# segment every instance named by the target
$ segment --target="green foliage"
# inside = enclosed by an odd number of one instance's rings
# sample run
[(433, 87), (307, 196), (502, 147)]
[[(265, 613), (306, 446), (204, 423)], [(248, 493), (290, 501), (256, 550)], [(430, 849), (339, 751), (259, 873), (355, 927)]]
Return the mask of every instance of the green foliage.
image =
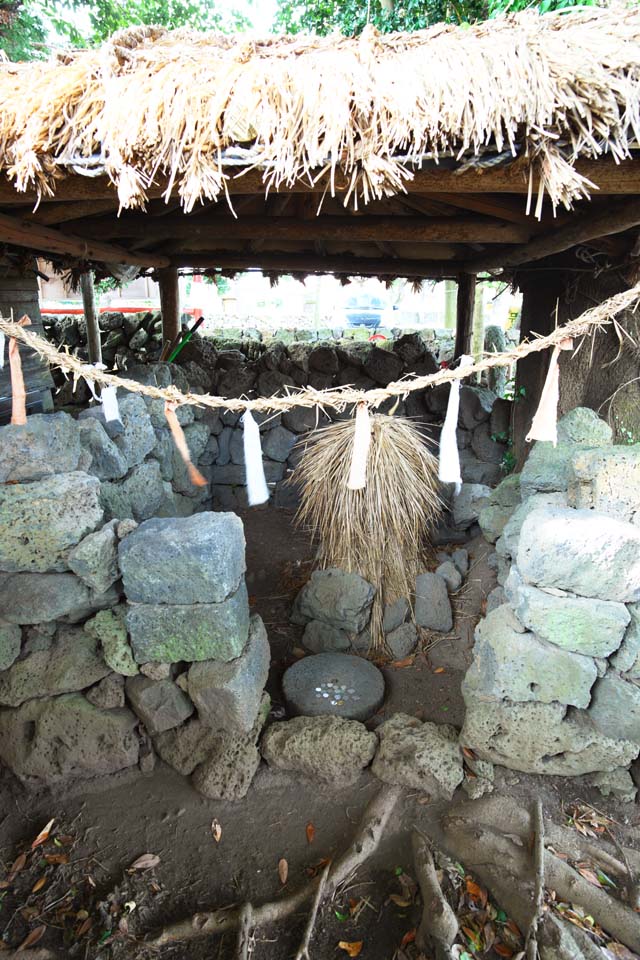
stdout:
[(28, 6), (21, 3), (0, 2), (0, 48), (11, 61), (20, 61), (43, 58), (48, 52), (46, 31), (40, 13), (35, 6)]

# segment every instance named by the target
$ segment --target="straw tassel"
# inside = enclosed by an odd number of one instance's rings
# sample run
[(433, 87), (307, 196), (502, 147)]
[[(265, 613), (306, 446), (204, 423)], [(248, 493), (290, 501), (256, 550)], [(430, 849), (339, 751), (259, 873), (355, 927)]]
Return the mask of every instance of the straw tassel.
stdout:
[(186, 466), (191, 483), (195, 486), (202, 487), (207, 485), (207, 482), (191, 461), (188, 447), (184, 433), (175, 413), (177, 407), (176, 403), (169, 401), (165, 401), (164, 411), (173, 440)]
[(525, 439), (527, 443), (537, 440), (551, 441), (555, 447), (557, 443), (557, 414), (559, 399), (559, 356), (561, 350), (571, 350), (573, 346), (573, 340), (569, 338), (559, 342), (554, 348), (537, 410), (533, 418), (530, 430)]
[(250, 506), (261, 504), (269, 500), (269, 491), (265, 477), (262, 454), (259, 427), (252, 415), (250, 410), (246, 410), (242, 418), (244, 430), (243, 436), (247, 497)]
[[(8, 352), (10, 368), (12, 395), (12, 409), (11, 424), (18, 425), (25, 425), (27, 420), (26, 411), (26, 392), (18, 341), (14, 338), (10, 338)], [(30, 318), (25, 315), (19, 321), (19, 326), (27, 326), (31, 324)]]
[(348, 489), (355, 490), (364, 489), (366, 485), (367, 463), (371, 437), (371, 424), (367, 404), (359, 403), (356, 411), (352, 461), (347, 485)]
[[(458, 448), (457, 443), (457, 430), (461, 381), (458, 379), (451, 382), (446, 415), (440, 438), (440, 446), (438, 472), (438, 477), (443, 483), (455, 483), (455, 495), (459, 494), (462, 483)], [(460, 357), (459, 368), (470, 366), (474, 362), (472, 357), (464, 355)]]

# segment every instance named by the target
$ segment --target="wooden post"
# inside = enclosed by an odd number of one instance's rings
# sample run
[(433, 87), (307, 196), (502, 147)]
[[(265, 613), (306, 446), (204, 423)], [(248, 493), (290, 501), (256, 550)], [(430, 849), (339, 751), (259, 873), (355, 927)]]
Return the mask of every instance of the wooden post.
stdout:
[(456, 319), (456, 336), (454, 358), (458, 358), (464, 354), (469, 355), (471, 351), (471, 344), (475, 299), (476, 274), (461, 273), (458, 277), (458, 285)]
[[(484, 348), (484, 310), (483, 291), (482, 286), (476, 285), (476, 289), (474, 309), (472, 325), (471, 352), (476, 362), (482, 359)], [(479, 384), (481, 378), (481, 374), (476, 374), (475, 379)]]
[(179, 294), (178, 271), (176, 267), (167, 267), (157, 271), (159, 287), (162, 319), (162, 332), (163, 342), (173, 342), (180, 332), (180, 313)]
[(94, 285), (94, 275), (92, 270), (82, 274), (80, 279), (84, 316), (86, 321), (89, 362), (93, 364), (102, 362), (101, 339), (100, 334), (97, 304)]

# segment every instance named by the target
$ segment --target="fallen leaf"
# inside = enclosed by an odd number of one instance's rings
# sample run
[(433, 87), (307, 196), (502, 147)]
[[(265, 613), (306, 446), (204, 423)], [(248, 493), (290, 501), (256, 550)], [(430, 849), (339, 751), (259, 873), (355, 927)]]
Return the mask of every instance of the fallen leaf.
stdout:
[(473, 750), (470, 749), (466, 747), (462, 747), (462, 751), (464, 756), (469, 759), (473, 760), (477, 759), (476, 755)]
[(69, 855), (65, 853), (59, 853), (57, 854), (45, 854), (44, 859), (48, 864), (57, 865), (69, 864)]
[(76, 912), (76, 919), (81, 921), (87, 919), (89, 915), (88, 911), (86, 909), (82, 909)]
[(363, 941), (347, 942), (349, 941), (340, 941), (338, 944), (338, 948), (344, 950), (351, 958), (359, 956), (362, 950), (363, 945)]
[(445, 672), (445, 668), (443, 667), (439, 667), (433, 670), (434, 674), (441, 674)]
[(486, 904), (487, 900), (487, 892), (471, 879), (466, 879), (466, 888), (467, 892), (472, 899), (480, 903), (483, 908)]
[(593, 870), (586, 868), (579, 868), (578, 871), (581, 876), (590, 883), (595, 886), (600, 888), (602, 885), (599, 880), (597, 875)]
[(403, 659), (391, 662), (389, 666), (393, 668), (404, 668), (413, 665), (415, 657), (412, 655)]
[(402, 949), (409, 944), (415, 941), (417, 932), (415, 928), (408, 931), (403, 937), (400, 945)]
[(34, 906), (27, 906), (20, 910), (21, 915), (26, 922), (29, 923), (39, 915), (40, 911), (38, 907)]
[(46, 930), (46, 925), (41, 925), (30, 931), (30, 932), (22, 943), (17, 948), (16, 953), (27, 949), (39, 942)]
[(75, 932), (76, 939), (79, 939), (85, 935), (91, 928), (92, 924), (92, 920), (89, 916), (81, 923)]
[(36, 893), (40, 890), (45, 886), (47, 882), (47, 876), (43, 876), (38, 879), (32, 888), (31, 892)]
[(337, 908), (334, 912), (334, 913), (336, 917), (340, 922), (344, 922), (348, 920), (349, 918), (349, 914), (340, 912)]
[(18, 873), (25, 867), (27, 859), (27, 853), (22, 853), (17, 857), (12, 866), (9, 872), (7, 879), (9, 883), (13, 881)]
[(500, 942), (496, 942), (493, 946), (494, 951), (500, 956), (509, 959), (513, 956), (513, 951), (508, 947)]
[(328, 858), (324, 858), (316, 864), (312, 866), (306, 868), (305, 872), (309, 877), (313, 878), (330, 862)]
[(315, 837), (315, 828), (313, 822), (308, 822), (306, 826), (306, 837), (309, 844), (313, 842)]
[(411, 904), (411, 900), (404, 898), (397, 894), (390, 894), (388, 899), (392, 902), (397, 906), (403, 908), (409, 907)]
[(40, 832), (31, 845), (31, 849), (34, 849), (44, 843), (48, 840), (50, 835), (51, 829), (54, 823), (54, 819), (51, 819), (46, 825)]
[(160, 863), (160, 859), (157, 855), (149, 853), (145, 853), (138, 858), (130, 865), (129, 870), (132, 871), (140, 870), (140, 871), (154, 868)]
[(287, 859), (281, 858), (278, 863), (278, 872), (281, 884), (284, 886), (287, 882), (288, 874), (288, 864)]
[(300, 659), (306, 656), (306, 651), (299, 647), (294, 647), (292, 650), (292, 654), (296, 659)]
[(220, 843), (222, 832), (222, 827), (217, 818), (213, 818), (211, 825), (211, 832), (214, 839), (216, 843)]
[(513, 920), (509, 919), (506, 924), (507, 929), (509, 929), (516, 937), (521, 938), (522, 935), (520, 930)]

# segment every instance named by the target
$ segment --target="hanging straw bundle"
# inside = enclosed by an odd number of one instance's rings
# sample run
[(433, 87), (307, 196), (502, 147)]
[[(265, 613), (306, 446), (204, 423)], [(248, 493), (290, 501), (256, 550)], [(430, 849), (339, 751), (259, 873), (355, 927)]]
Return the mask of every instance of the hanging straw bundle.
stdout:
[(372, 651), (383, 652), (384, 646), (382, 623), (385, 605), (403, 597), (413, 600), (416, 576), (423, 569), (428, 549), (428, 536), (443, 506), (438, 494), (437, 460), (429, 451), (418, 427), (409, 420), (378, 414), (371, 416), (371, 441), (368, 454), (367, 481), (364, 489), (353, 490), (347, 487), (354, 447), (355, 419), (336, 423), (311, 435), (294, 477), (301, 487), (301, 504), (295, 522), (308, 528), (320, 541), (320, 564), (325, 568), (334, 566), (361, 575), (376, 587), (370, 626)]

